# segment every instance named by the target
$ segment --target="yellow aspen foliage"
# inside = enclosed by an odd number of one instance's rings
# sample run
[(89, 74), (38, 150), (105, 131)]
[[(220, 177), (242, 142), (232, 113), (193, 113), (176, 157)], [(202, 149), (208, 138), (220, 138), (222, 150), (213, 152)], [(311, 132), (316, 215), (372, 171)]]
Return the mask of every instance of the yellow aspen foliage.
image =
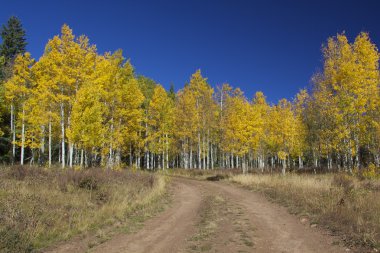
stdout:
[(248, 152), (250, 145), (250, 141), (254, 133), (254, 129), (251, 123), (255, 120), (252, 109), (250, 105), (246, 100), (240, 90), (235, 90), (235, 95), (227, 98), (226, 103), (225, 118), (224, 122), (225, 126), (223, 146), (224, 151), (240, 156), (242, 156)]
[(302, 89), (296, 96), (296, 98), (293, 104), (294, 121), (293, 122), (294, 126), (293, 127), (294, 132), (290, 152), (293, 157), (298, 157), (299, 167), (302, 168), (303, 166), (303, 159), (305, 152), (307, 149), (307, 127), (304, 118), (307, 104), (309, 99), (309, 95), (305, 89)]
[(253, 151), (258, 158), (258, 167), (262, 169), (264, 168), (264, 160), (267, 154), (266, 145), (266, 140), (269, 133), (267, 127), (266, 127), (268, 123), (269, 119), (270, 106), (267, 104), (266, 99), (263, 92), (256, 92), (252, 104), (252, 108), (255, 113), (257, 113), (257, 119), (251, 119), (256, 121), (257, 128), (256, 129), (254, 142), (252, 146)]
[[(15, 124), (21, 129), (21, 133), (18, 135), (19, 140), (18, 142), (14, 137), (13, 142), (21, 147), (21, 153), (20, 157), (21, 163), (22, 165), (24, 161), (24, 150), (26, 146), (31, 143), (26, 141), (26, 122), (27, 120), (26, 113), (30, 108), (27, 107), (27, 102), (31, 95), (31, 91), (33, 83), (31, 72), (31, 68), (34, 63), (34, 58), (33, 60), (31, 56), (28, 52), (23, 55), (18, 55), (15, 60), (13, 68), (12, 78), (8, 80), (5, 84), (5, 95), (6, 99), (10, 101), (12, 105), (19, 108), (18, 113)], [(15, 127), (13, 131), (17, 130)], [(13, 111), (12, 114), (16, 114)]]
[(154, 89), (153, 95), (148, 108), (148, 120), (149, 134), (148, 138), (149, 144), (149, 150), (153, 153), (157, 155), (161, 155), (162, 166), (164, 169), (165, 161), (168, 166), (168, 160), (169, 152), (169, 148), (172, 144), (173, 135), (174, 107), (174, 101), (170, 98), (165, 90), (161, 85), (157, 85)]
[(285, 99), (281, 99), (279, 103), (271, 108), (269, 115), (269, 120), (267, 123), (267, 127), (269, 132), (268, 137), (267, 143), (271, 153), (278, 156), (282, 163), (284, 174), (288, 164), (287, 158), (288, 159), (291, 151), (295, 136), (296, 132), (294, 121), (295, 119), (291, 103)]
[(123, 141), (125, 148), (129, 148), (127, 145), (136, 145), (136, 147), (141, 148), (143, 143), (142, 136), (139, 134), (142, 128), (141, 124), (143, 120), (143, 110), (141, 106), (144, 100), (144, 97), (135, 78), (131, 78), (122, 85), (121, 94), (121, 105), (117, 111), (117, 118), (120, 119), (121, 125), (121, 130)]
[(5, 84), (5, 88), (6, 90), (5, 95), (6, 99), (10, 101), (14, 101), (17, 103), (24, 103), (27, 99), (29, 95), (32, 84), (31, 68), (34, 63), (34, 58), (33, 60), (28, 52), (23, 55), (18, 55), (15, 60), (13, 68), (12, 78), (8, 80)]
[(354, 43), (350, 43), (344, 34), (339, 34), (335, 37), (329, 39), (327, 45), (323, 48), (324, 56), (324, 72), (316, 80), (315, 91), (313, 95), (315, 99), (315, 106), (321, 108), (317, 111), (323, 114), (321, 120), (330, 119), (328, 123), (321, 122), (319, 129), (322, 131), (316, 135), (321, 137), (322, 148), (321, 152), (327, 154), (329, 160), (332, 152), (338, 152), (341, 157), (345, 156), (345, 165), (352, 169), (355, 158), (356, 167), (360, 166), (359, 146), (368, 141), (368, 127), (371, 127), (368, 117), (374, 109), (378, 99), (379, 67), (378, 63), (379, 55), (376, 46), (371, 42), (367, 33), (361, 33), (356, 38)]
[(68, 129), (67, 134), (70, 140), (78, 145), (78, 148), (83, 149), (87, 151), (91, 151), (91, 149), (95, 148), (99, 149), (104, 142), (104, 138), (106, 130), (104, 122), (104, 116), (107, 110), (104, 103), (102, 103), (100, 93), (97, 92), (97, 87), (91, 84), (83, 86), (78, 92), (73, 107), (71, 115), (71, 127)]
[[(175, 94), (173, 84), (169, 92), (149, 78), (136, 74), (130, 60), (126, 60), (121, 50), (99, 54), (86, 36), (75, 36), (69, 26), (63, 24), (60, 34), (47, 41), (43, 55), (36, 63), (29, 53), (16, 56), (10, 77), (4, 84), (4, 103), (10, 110), (10, 131), (5, 131), (12, 144), (12, 163), (18, 159), (14, 156), (20, 151), (20, 164), (29, 159), (31, 164), (38, 158), (39, 164), (59, 163), (63, 166), (105, 166), (113, 168), (126, 165), (150, 169), (175, 167), (204, 169), (225, 168), (257, 169), (263, 172), (267, 169), (281, 168), (284, 174), (289, 167), (301, 169), (305, 166), (335, 168), (366, 173), (368, 177), (374, 177), (380, 164), (380, 93), (379, 52), (367, 33), (360, 33), (351, 43), (344, 33), (330, 38), (323, 47), (323, 71), (312, 76), (312, 90), (300, 90), (292, 102), (282, 98), (277, 104), (269, 104), (263, 92), (256, 92), (251, 102), (244, 95), (242, 91), (227, 84), (216, 86), (216, 93), (199, 69), (192, 74), (187, 84)], [(370, 165), (370, 170), (361, 172), (360, 168)]]
[(182, 161), (182, 167), (187, 168), (192, 167), (191, 158), (188, 157), (192, 155), (193, 148), (193, 144), (197, 139), (196, 135), (197, 133), (199, 119), (199, 115), (196, 109), (196, 99), (194, 95), (191, 91), (187, 85), (183, 90), (178, 92), (178, 97), (176, 101), (175, 110), (174, 108), (175, 114), (174, 126), (175, 128), (175, 136), (180, 141), (178, 149), (181, 150)]

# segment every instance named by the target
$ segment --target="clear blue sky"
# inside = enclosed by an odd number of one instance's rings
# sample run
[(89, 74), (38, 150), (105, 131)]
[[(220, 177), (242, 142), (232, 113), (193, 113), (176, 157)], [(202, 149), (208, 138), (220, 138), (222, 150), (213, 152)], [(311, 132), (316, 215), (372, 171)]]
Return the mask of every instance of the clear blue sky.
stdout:
[(213, 86), (226, 82), (242, 89), (250, 99), (257, 90), (262, 90), (270, 101), (274, 102), (283, 97), (292, 98), (300, 88), (308, 86), (311, 75), (322, 67), (321, 45), (327, 38), (343, 31), (352, 39), (362, 30), (369, 32), (372, 40), (380, 46), (380, 1), (373, 0), (347, 1), (295, 1), (280, 0), (244, 1), (237, 0), (225, 1), (200, 0), (176, 1), (161, 0), (153, 1), (136, 0), (130, 1), (115, 0), (99, 1), (66, 0), (62, 1), (31, 1), (7, 0), (0, 3), (0, 23), (4, 23), (12, 15), (19, 16), (27, 32), (28, 49), (36, 59), (40, 58), (47, 40), (58, 34), (63, 23), (67, 23), (77, 35), (86, 34), (97, 47), (100, 53), (122, 48), (126, 57), (130, 58), (137, 72), (152, 78), (167, 88), (173, 82), (177, 90), (182, 87), (196, 69), (201, 68), (203, 74)]

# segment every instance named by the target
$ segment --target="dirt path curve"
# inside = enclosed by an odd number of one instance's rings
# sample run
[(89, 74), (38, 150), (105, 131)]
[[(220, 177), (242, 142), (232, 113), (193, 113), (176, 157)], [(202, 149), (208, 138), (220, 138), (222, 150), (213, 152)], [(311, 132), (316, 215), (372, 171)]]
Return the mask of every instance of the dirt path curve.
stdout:
[(178, 178), (173, 178), (174, 193), (172, 205), (162, 213), (146, 222), (140, 230), (134, 234), (120, 234), (90, 250), (89, 252), (105, 253), (119, 253), (123, 252), (138, 253), (144, 252), (155, 253), (188, 252), (248, 252), (269, 253), (273, 252), (280, 253), (307, 253), (312, 252), (331, 253), (346, 252), (346, 248), (338, 245), (336, 239), (316, 228), (312, 228), (306, 224), (302, 224), (297, 217), (288, 213), (286, 209), (268, 201), (261, 195), (224, 182), (209, 182)]
[(103, 253), (117, 253), (121, 252), (146, 253), (160, 253), (179, 252), (185, 247), (187, 237), (194, 233), (194, 227), (193, 225), (197, 215), (197, 211), (200, 207), (201, 199), (201, 193), (196, 185), (179, 182), (174, 182), (174, 197), (173, 204), (170, 208), (160, 215), (147, 221), (141, 230), (136, 233), (131, 235), (121, 234), (95, 248), (90, 252)]
[[(338, 239), (331, 236), (321, 230), (316, 228), (312, 228), (307, 224), (302, 224), (297, 217), (288, 213), (286, 209), (268, 201), (265, 197), (260, 194), (232, 185), (226, 183), (198, 182), (194, 181), (190, 184), (201, 185), (210, 192), (219, 193), (227, 199), (227, 202), (232, 202), (241, 207), (247, 218), (245, 220), (250, 222), (254, 229), (253, 242), (254, 246), (249, 252), (267, 253), (268, 252), (278, 252), (283, 253), (287, 252), (298, 253), (321, 252), (325, 253), (346, 252), (348, 249), (337, 244), (341, 244)], [(221, 247), (214, 252), (227, 252)]]

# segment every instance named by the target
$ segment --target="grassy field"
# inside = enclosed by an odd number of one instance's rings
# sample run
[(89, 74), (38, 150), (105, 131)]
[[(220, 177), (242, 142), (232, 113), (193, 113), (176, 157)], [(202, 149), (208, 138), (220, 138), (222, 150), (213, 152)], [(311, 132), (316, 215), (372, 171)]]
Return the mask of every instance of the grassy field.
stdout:
[(361, 180), (345, 174), (325, 175), (303, 175), (289, 174), (285, 176), (277, 175), (253, 175), (236, 175), (230, 178), (231, 181), (242, 185), (263, 193), (271, 199), (287, 207), (293, 213), (310, 220), (311, 224), (315, 223), (327, 228), (344, 237), (346, 243), (350, 245), (380, 248), (380, 182), (375, 180)]
[(30, 252), (47, 246), (59, 241), (68, 239), (73, 236), (117, 223), (124, 223), (128, 216), (148, 206), (157, 199), (164, 195), (166, 188), (166, 182), (163, 176), (139, 172), (121, 171), (107, 171), (99, 169), (91, 169), (83, 171), (65, 170), (47, 170), (39, 168), (20, 167), (0, 168), (0, 252)]

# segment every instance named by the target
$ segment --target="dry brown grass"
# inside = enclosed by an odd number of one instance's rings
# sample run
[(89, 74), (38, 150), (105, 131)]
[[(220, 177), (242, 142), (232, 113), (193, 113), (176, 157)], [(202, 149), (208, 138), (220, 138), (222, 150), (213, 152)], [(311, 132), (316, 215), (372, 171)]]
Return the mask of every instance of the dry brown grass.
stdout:
[(48, 170), (37, 168), (13, 167), (0, 169), (0, 252), (30, 252), (36, 249), (42, 248), (58, 241), (65, 240), (75, 235), (118, 222), (123, 222), (129, 214), (147, 205), (165, 193), (165, 180), (162, 176), (140, 172), (120, 171), (107, 171), (100, 169), (92, 169), (84, 171), (64, 170)]
[(300, 215), (309, 217), (312, 223), (317, 223), (327, 228), (344, 237), (346, 243), (350, 245), (380, 248), (380, 189), (378, 181), (360, 181), (355, 178), (345, 174), (329, 175), (303, 175), (289, 174), (285, 176), (277, 175), (237, 175), (231, 178), (231, 181), (264, 193), (272, 199), (288, 207), (291, 212)]

